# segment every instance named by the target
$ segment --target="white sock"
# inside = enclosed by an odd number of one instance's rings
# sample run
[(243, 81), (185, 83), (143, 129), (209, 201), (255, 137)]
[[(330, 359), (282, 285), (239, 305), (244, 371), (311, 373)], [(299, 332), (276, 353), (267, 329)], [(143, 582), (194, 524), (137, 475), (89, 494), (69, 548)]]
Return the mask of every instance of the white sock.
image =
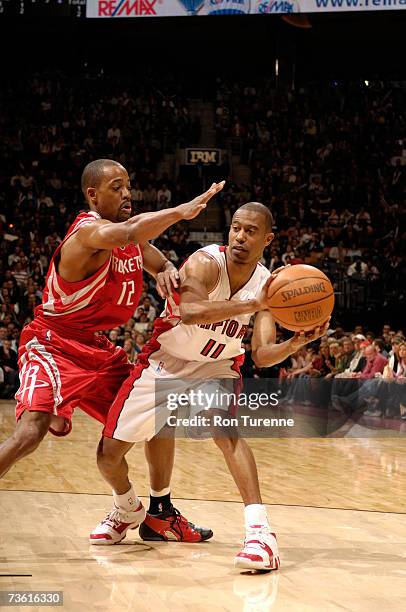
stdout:
[(161, 497), (169, 494), (171, 490), (171, 488), (169, 487), (167, 487), (163, 489), (158, 491), (154, 490), (151, 487), (150, 491), (150, 495), (153, 497)]
[(135, 493), (132, 483), (130, 483), (130, 489), (125, 493), (120, 495), (113, 491), (113, 495), (115, 506), (127, 512), (136, 510), (141, 503), (139, 499)]
[(267, 514), (265, 506), (261, 504), (250, 504), (245, 507), (244, 511), (245, 513), (245, 528), (247, 529), (253, 526), (269, 526)]

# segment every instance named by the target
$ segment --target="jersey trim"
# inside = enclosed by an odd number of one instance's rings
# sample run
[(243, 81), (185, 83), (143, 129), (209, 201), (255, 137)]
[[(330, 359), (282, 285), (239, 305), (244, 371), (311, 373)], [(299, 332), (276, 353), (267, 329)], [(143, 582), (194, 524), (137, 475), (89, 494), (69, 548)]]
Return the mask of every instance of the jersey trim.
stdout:
[[(43, 311), (44, 315), (51, 316), (57, 316), (69, 314), (83, 308), (89, 304), (92, 298), (99, 289), (105, 285), (111, 260), (111, 254), (100, 270), (96, 272), (97, 276), (93, 279), (91, 283), (86, 285), (68, 296), (60, 287), (54, 262), (52, 262), (47, 284), (48, 294), (48, 300), (42, 304)], [(55, 301), (59, 299), (63, 306), (59, 312), (55, 312)]]

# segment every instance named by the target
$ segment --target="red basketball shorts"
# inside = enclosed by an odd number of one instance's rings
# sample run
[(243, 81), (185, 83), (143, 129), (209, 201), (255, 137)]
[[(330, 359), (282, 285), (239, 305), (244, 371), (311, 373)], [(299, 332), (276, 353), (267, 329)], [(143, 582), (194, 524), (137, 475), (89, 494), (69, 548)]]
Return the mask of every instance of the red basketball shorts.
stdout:
[(70, 423), (75, 408), (80, 408), (90, 416), (104, 424), (110, 407), (124, 381), (130, 374), (134, 366), (128, 362), (124, 349), (115, 347), (105, 336), (91, 334), (78, 340), (63, 336), (35, 321), (25, 327), (21, 335), (19, 351), (20, 386), (16, 394), (16, 418), (19, 419), (25, 410), (46, 412), (63, 417)]

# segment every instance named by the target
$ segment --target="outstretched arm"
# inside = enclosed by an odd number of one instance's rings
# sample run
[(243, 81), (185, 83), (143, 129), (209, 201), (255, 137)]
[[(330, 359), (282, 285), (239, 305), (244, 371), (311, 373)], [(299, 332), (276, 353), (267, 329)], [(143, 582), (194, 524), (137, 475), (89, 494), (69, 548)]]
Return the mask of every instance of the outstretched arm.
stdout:
[(132, 243), (143, 243), (158, 236), (170, 226), (182, 220), (190, 220), (197, 216), (202, 210), (206, 208), (207, 204), (224, 186), (224, 181), (217, 183), (213, 183), (209, 190), (195, 198), (191, 201), (173, 208), (159, 211), (139, 214), (123, 222), (114, 223), (101, 219), (84, 226), (78, 231), (77, 236), (83, 247), (96, 250), (109, 250)]
[(245, 301), (231, 301), (227, 300), (217, 301), (209, 301), (209, 294), (215, 287), (220, 273), (218, 265), (214, 259), (202, 252), (196, 252), (187, 261), (180, 271), (181, 284), (180, 293), (180, 313), (182, 321), (185, 325), (214, 323), (237, 315), (254, 313), (266, 307), (266, 298), (267, 282), (259, 298)]

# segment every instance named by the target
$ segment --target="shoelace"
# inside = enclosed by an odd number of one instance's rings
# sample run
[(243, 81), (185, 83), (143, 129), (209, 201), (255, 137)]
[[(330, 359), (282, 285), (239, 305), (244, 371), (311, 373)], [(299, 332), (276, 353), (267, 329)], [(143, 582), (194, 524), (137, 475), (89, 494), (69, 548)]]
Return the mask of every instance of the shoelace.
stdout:
[(272, 535), (268, 526), (261, 526), (260, 528), (248, 529), (246, 533), (247, 538), (246, 536), (244, 543), (244, 545), (248, 542), (254, 537), (263, 536), (267, 536)]
[(271, 532), (268, 526), (266, 525), (264, 525), (260, 527), (250, 528), (247, 530), (247, 534), (262, 535), (269, 535)]
[(191, 525), (187, 520), (186, 518), (182, 516), (179, 510), (172, 506), (172, 509), (174, 516), (173, 520), (171, 522), (171, 528), (176, 530), (178, 533), (181, 538), (182, 536), (182, 526), (186, 525), (190, 527), (191, 527)]
[(118, 509), (114, 509), (108, 514), (102, 522), (102, 523), (112, 527), (116, 527), (122, 522), (121, 520), (120, 513)]

